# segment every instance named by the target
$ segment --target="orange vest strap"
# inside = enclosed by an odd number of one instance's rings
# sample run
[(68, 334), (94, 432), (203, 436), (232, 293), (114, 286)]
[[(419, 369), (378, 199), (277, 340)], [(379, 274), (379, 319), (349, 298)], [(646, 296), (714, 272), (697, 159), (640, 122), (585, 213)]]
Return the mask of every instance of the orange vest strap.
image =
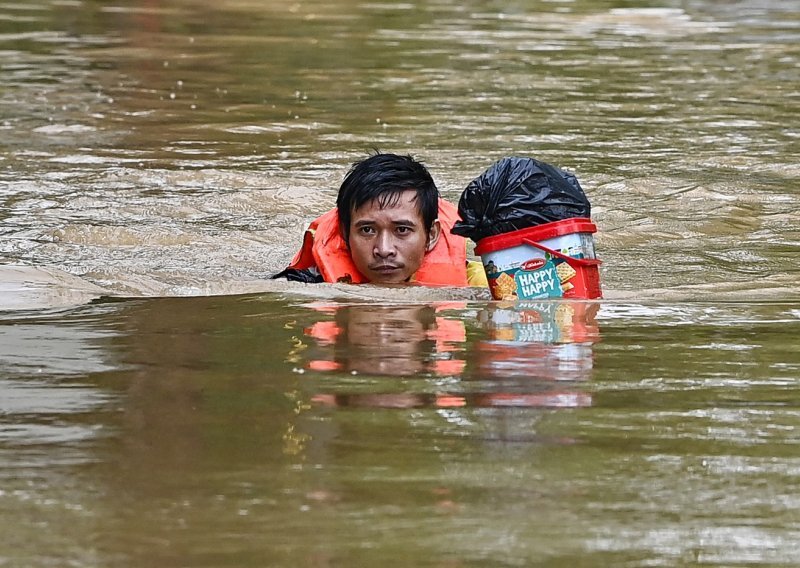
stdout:
[(307, 269), (315, 266), (315, 264), (312, 251), (315, 229), (310, 226), (304, 233), (303, 244), (290, 263), (288, 268), (299, 269)]

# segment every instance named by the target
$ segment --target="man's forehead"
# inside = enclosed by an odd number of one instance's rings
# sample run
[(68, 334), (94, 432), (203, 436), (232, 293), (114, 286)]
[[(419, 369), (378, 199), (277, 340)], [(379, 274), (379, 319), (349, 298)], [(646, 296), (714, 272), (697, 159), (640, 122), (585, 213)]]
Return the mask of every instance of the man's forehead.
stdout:
[(354, 207), (352, 211), (353, 216), (365, 216), (369, 217), (374, 215), (391, 216), (412, 217), (415, 222), (422, 222), (422, 214), (417, 199), (417, 193), (413, 190), (406, 190), (401, 192), (392, 194), (384, 194), (366, 202), (359, 207)]

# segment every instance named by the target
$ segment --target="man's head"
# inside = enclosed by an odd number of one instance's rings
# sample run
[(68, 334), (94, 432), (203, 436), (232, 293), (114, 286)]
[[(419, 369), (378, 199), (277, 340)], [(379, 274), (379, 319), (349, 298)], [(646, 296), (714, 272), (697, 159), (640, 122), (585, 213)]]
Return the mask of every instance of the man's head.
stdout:
[(434, 182), (424, 165), (410, 157), (391, 154), (376, 154), (362, 161), (355, 163), (346, 176), (340, 188), (337, 201), (340, 230), (349, 248), (355, 265), (370, 282), (383, 283), (399, 283), (407, 281), (419, 268), (426, 252), (434, 247), (441, 232), (437, 218), (439, 194)]

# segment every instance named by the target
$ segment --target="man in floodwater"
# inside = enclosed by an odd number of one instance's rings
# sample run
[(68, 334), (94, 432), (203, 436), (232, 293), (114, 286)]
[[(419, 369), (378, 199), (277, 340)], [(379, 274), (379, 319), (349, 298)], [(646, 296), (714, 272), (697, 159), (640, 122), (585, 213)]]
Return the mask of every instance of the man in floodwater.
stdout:
[[(337, 206), (312, 222), (305, 234), (302, 247), (286, 269), (273, 277), (305, 282), (400, 284), (409, 283), (436, 286), (468, 286), (466, 250), (466, 239), (449, 232), (459, 216), (456, 207), (440, 198), (437, 187), (424, 165), (411, 157), (385, 153), (378, 153), (352, 165), (338, 192)], [(472, 285), (481, 285), (482, 268)]]

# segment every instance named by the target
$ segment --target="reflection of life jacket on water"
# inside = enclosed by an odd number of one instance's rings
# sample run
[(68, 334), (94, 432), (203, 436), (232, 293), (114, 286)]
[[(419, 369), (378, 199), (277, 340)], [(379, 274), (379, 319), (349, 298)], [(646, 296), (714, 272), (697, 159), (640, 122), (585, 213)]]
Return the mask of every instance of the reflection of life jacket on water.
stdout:
[[(330, 283), (343, 282), (357, 284), (369, 282), (355, 266), (348, 247), (339, 230), (338, 210), (334, 208), (313, 221), (305, 233), (302, 247), (290, 263), (289, 269), (302, 270), (316, 267), (325, 281)], [(468, 286), (466, 265), (466, 240), (462, 237), (451, 234), (450, 230), (458, 219), (458, 212), (454, 205), (440, 199), (439, 204), (438, 216), (441, 226), (440, 236), (434, 248), (425, 254), (422, 264), (412, 278), (413, 282), (424, 285), (464, 287)]]
[[(457, 382), (446, 382), (441, 385), (461, 384), (457, 392), (323, 392), (314, 394), (310, 400), (323, 406), (338, 407), (403, 408), (575, 408), (592, 406), (592, 396), (575, 383), (590, 379), (592, 367), (592, 344), (600, 337), (582, 332), (575, 336), (584, 343), (572, 343), (572, 336), (566, 333), (557, 342), (497, 340), (477, 340), (468, 351), (475, 352), (473, 373), (466, 372), (467, 331), (463, 321), (438, 315), (444, 309), (464, 310), (468, 304), (457, 302), (420, 306), (395, 306), (316, 304), (312, 308), (334, 318), (317, 321), (303, 330), (305, 335), (314, 339), (317, 346), (302, 343), (296, 361), (306, 359), (306, 368), (316, 372), (355, 373), (394, 376), (420, 376), (426, 374), (458, 378)], [(572, 304), (543, 302), (526, 305), (523, 319), (540, 321), (548, 316), (547, 306), (567, 307), (558, 313), (559, 318), (571, 315), (574, 324), (590, 317), (593, 326), (597, 305), (581, 302)], [(485, 322), (501, 324), (509, 309), (497, 309), (497, 322)], [(505, 389), (514, 385), (505, 379), (525, 378), (518, 388)], [(468, 390), (472, 379), (478, 379), (482, 386), (473, 391)], [(495, 388), (486, 389), (486, 379), (494, 382)], [(381, 368), (384, 362), (390, 362), (391, 368)]]

